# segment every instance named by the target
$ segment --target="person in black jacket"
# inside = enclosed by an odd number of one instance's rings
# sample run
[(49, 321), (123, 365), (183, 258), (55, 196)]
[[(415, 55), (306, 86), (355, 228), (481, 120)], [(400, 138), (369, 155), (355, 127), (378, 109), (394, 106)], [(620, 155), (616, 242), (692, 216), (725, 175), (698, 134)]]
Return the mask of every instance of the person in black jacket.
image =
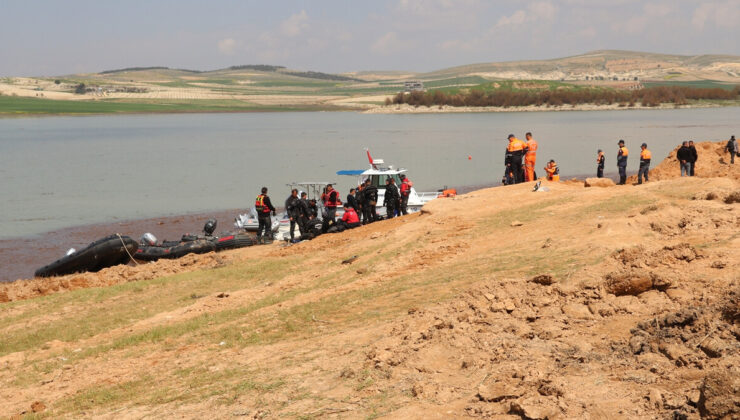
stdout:
[(386, 217), (389, 219), (394, 217), (397, 209), (399, 208), (400, 200), (400, 195), (397, 187), (396, 187), (394, 178), (390, 177), (386, 179), (386, 190), (384, 196), (384, 205), (386, 208)]
[(350, 205), (355, 211), (358, 215), (360, 210), (360, 209), (357, 198), (356, 197), (356, 189), (354, 188), (350, 188), (349, 193), (347, 197), (346, 203)]
[(376, 208), (378, 197), (378, 190), (376, 186), (372, 185), (371, 181), (372, 180), (368, 179), (365, 181), (365, 185), (363, 189), (363, 224), (366, 224), (374, 222), (377, 219)]
[(677, 153), (677, 160), (679, 161), (680, 165), (681, 176), (690, 176), (690, 168), (691, 152), (688, 145), (688, 141), (684, 141), (679, 149)]
[(276, 210), (271, 203), (269, 196), (267, 196), (268, 189), (266, 187), (262, 187), (261, 194), (257, 196), (255, 203), (255, 207), (258, 217), (258, 226), (257, 237), (258, 243), (271, 243), (273, 238), (271, 229), (272, 225), (270, 215), (271, 212), (274, 217), (276, 214)]
[(605, 155), (601, 149), (598, 149), (597, 162), (597, 178), (603, 178), (604, 169), (605, 165)]
[(296, 224), (298, 224), (300, 229), (300, 225), (298, 222), (300, 215), (301, 211), (300, 206), (300, 199), (298, 196), (298, 189), (292, 189), (291, 194), (285, 201), (285, 207), (287, 215), (290, 221), (290, 237), (292, 241), (294, 238), (294, 232)]
[(302, 237), (308, 232), (307, 226), (308, 222), (311, 218), (311, 214), (309, 208), (309, 203), (306, 192), (300, 192), (300, 198), (298, 202), (298, 226)]
[(629, 153), (627, 147), (626, 149), (624, 140), (619, 140), (618, 145), (619, 147), (617, 159), (617, 163), (620, 179), (618, 185), (625, 185), (627, 177), (626, 172), (628, 157)]
[(694, 176), (695, 172), (695, 166), (698, 159), (698, 153), (693, 141), (689, 141), (690, 159), (690, 176)]

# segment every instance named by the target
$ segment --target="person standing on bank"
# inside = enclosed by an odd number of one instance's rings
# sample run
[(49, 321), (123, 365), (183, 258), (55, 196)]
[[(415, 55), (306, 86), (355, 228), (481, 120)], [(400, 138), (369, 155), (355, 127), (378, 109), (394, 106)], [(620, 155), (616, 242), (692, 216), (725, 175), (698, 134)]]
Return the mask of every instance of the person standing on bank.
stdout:
[(370, 179), (366, 179), (363, 191), (363, 219), (362, 223), (365, 224), (372, 223), (377, 219), (376, 208), (378, 197), (378, 190), (376, 186), (373, 186)]
[(400, 190), (400, 214), (404, 215), (408, 215), (407, 209), (408, 201), (410, 194), (412, 183), (406, 176), (405, 174), (400, 174), (401, 183)]
[(604, 169), (605, 165), (605, 155), (601, 149), (598, 149), (597, 162), (597, 178), (603, 178)]
[(619, 148), (617, 159), (617, 163), (619, 172), (620, 180), (618, 185), (625, 185), (627, 177), (626, 171), (629, 151), (625, 146), (624, 140), (619, 140), (618, 144)]
[(337, 207), (341, 204), (337, 191), (333, 189), (332, 184), (327, 184), (326, 191), (325, 202), (327, 219), (334, 223), (335, 219)]
[(515, 184), (522, 183), (524, 180), (523, 174), (522, 159), (526, 151), (526, 143), (525, 143), (517, 138), (512, 133), (508, 137), (509, 145), (508, 143), (507, 152), (511, 153), (511, 158), (509, 166), (513, 174)]
[(735, 157), (736, 153), (739, 157), (740, 155), (740, 149), (738, 149), (738, 144), (736, 140), (734, 135), (732, 135), (730, 139), (728, 141), (726, 146), (725, 151), (730, 153), (730, 164), (734, 164)]
[(651, 160), (651, 152), (647, 148), (647, 144), (642, 142), (641, 148), (640, 159), (640, 163), (638, 173), (638, 185), (643, 183), (642, 178), (644, 175), (645, 182), (648, 182), (648, 176), (649, 168)]
[(681, 146), (677, 152), (677, 158), (680, 164), (680, 169), (681, 177), (686, 176), (690, 176), (690, 165), (691, 153), (687, 141), (684, 141)]
[(689, 141), (690, 159), (690, 176), (694, 177), (695, 173), (695, 166), (698, 159), (698, 153), (693, 141)]
[(301, 214), (300, 202), (300, 198), (298, 196), (298, 189), (292, 189), (291, 194), (285, 201), (285, 209), (290, 221), (290, 239), (293, 240), (294, 238), (294, 231), (297, 223), (300, 231), (301, 227), (299, 223), (299, 218)]
[(276, 215), (276, 210), (272, 204), (268, 195), (267, 194), (268, 190), (267, 187), (262, 187), (261, 194), (257, 196), (255, 203), (255, 207), (258, 217), (258, 226), (257, 237), (258, 243), (271, 243), (272, 241), (271, 221), (270, 214)]
[(384, 203), (383, 203), (386, 208), (386, 218), (390, 219), (394, 217), (396, 212), (398, 209), (398, 205), (400, 201), (400, 195), (397, 187), (396, 187), (394, 178), (390, 177), (386, 179), (386, 190), (384, 196)]
[(536, 181), (535, 168), (538, 145), (537, 141), (533, 139), (531, 132), (527, 132), (525, 136), (526, 138), (526, 151), (524, 159), (525, 171), (525, 182)]

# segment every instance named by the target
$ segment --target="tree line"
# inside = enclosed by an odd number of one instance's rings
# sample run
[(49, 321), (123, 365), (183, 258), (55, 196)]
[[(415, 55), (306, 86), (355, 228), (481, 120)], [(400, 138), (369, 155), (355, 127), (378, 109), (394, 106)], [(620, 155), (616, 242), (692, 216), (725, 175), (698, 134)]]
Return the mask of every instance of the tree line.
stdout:
[(486, 92), (477, 88), (466, 92), (448, 93), (439, 90), (406, 92), (399, 93), (392, 98), (386, 98), (385, 104), (408, 104), (414, 106), (432, 106), (479, 107), (488, 106), (492, 107), (547, 106), (555, 106), (587, 104), (606, 105), (616, 104), (632, 107), (638, 103), (644, 106), (654, 107), (664, 103), (672, 103), (676, 105), (686, 105), (691, 100), (736, 100), (740, 94), (740, 84), (730, 90), (719, 88), (702, 88), (678, 86), (664, 86), (650, 87), (634, 90), (595, 89), (591, 88), (579, 89), (564, 89), (535, 91), (495, 90)]

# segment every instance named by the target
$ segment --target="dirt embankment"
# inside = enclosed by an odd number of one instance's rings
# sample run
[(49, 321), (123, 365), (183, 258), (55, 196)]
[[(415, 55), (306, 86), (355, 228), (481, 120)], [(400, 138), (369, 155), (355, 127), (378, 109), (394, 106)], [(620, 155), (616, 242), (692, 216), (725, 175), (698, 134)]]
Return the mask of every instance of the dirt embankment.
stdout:
[[(695, 176), (708, 178), (713, 177), (723, 177), (738, 180), (740, 180), (740, 159), (736, 158), (737, 164), (730, 164), (730, 154), (724, 150), (728, 141), (713, 142), (695, 142), (698, 156), (695, 169)], [(663, 160), (656, 166), (652, 167), (649, 172), (649, 177), (651, 181), (670, 179), (680, 177), (680, 167), (677, 157), (677, 153), (682, 144), (678, 144), (676, 148)], [(631, 153), (631, 158), (639, 160), (640, 149), (638, 148)], [(636, 175), (628, 177), (628, 182), (636, 182)]]
[[(219, 418), (328, 417), (557, 419), (562, 418), (737, 418), (740, 413), (740, 260), (740, 204), (733, 199), (740, 190), (738, 178), (693, 178), (655, 180), (639, 187), (586, 188), (576, 183), (549, 183), (548, 189), (533, 193), (531, 184), (492, 188), (429, 203), (424, 212), (285, 247), (278, 244), (134, 267), (117, 267), (94, 274), (39, 281), (31, 289), (48, 288), (49, 296), (0, 304), (0, 412), (12, 415), (39, 411), (51, 417), (156, 417)], [(127, 286), (54, 293), (52, 283), (95, 278), (95, 286), (154, 278)], [(18, 281), (3, 290), (14, 299), (37, 294)]]

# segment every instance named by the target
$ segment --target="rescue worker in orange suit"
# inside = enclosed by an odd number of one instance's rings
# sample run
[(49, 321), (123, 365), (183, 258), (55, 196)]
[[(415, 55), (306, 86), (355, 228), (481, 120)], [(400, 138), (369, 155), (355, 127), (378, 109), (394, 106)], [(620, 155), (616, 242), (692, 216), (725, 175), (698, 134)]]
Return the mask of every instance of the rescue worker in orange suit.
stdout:
[(508, 165), (514, 177), (514, 183), (517, 184), (523, 182), (523, 175), (522, 158), (526, 151), (526, 143), (518, 139), (512, 133), (508, 137), (509, 144), (508, 145), (507, 150), (511, 155), (510, 162)]
[(525, 181), (535, 181), (536, 179), (535, 168), (538, 145), (537, 141), (533, 139), (531, 132), (527, 132), (525, 136), (526, 136), (526, 152), (524, 160), (525, 164)]
[(408, 215), (407, 209), (408, 201), (410, 194), (412, 183), (404, 174), (400, 174), (401, 183), (400, 188), (400, 197), (401, 195), (400, 204), (400, 214), (404, 215)]
[(624, 140), (619, 140), (618, 144), (619, 148), (617, 159), (618, 168), (619, 172), (620, 180), (618, 185), (625, 185), (627, 176), (626, 171), (628, 156), (629, 153), (627, 147), (626, 149)]
[(557, 165), (554, 160), (550, 160), (546, 166), (544, 168), (546, 172), (548, 181), (559, 181), (559, 169)]
[(600, 149), (598, 150), (597, 161), (597, 178), (603, 178), (604, 169), (605, 163), (605, 156), (602, 150)]
[(647, 144), (642, 142), (641, 149), (640, 158), (640, 162), (638, 174), (638, 184), (643, 184), (642, 178), (644, 174), (645, 182), (648, 182), (648, 176), (649, 168), (651, 160), (651, 152), (647, 148)]
[(258, 243), (272, 243), (272, 233), (271, 229), (272, 225), (271, 221), (270, 214), (276, 215), (276, 210), (271, 203), (269, 196), (267, 196), (268, 189), (266, 187), (262, 187), (260, 196), (259, 194), (255, 201), (255, 207), (258, 217), (258, 226), (257, 237)]

